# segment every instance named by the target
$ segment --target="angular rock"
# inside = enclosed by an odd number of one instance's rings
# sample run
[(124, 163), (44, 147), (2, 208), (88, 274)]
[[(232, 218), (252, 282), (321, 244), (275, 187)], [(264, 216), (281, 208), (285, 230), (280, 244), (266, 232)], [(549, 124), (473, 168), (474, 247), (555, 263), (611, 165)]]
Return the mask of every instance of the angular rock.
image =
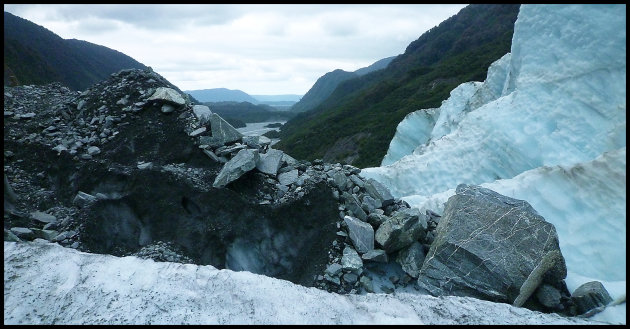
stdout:
[(9, 230), (8, 231), (5, 227), (4, 232), (4, 241), (16, 242), (21, 240), (20, 239), (14, 233)]
[(382, 203), (378, 200), (375, 199), (368, 195), (365, 195), (361, 204), (361, 208), (367, 213), (371, 213), (376, 209), (382, 207)]
[(343, 195), (345, 200), (345, 204), (344, 204), (348, 210), (352, 211), (353, 214), (358, 218), (363, 221), (367, 221), (367, 215), (360, 206), (356, 197), (353, 195), (343, 191)]
[(352, 182), (359, 187), (362, 188), (364, 187), (364, 182), (357, 176), (353, 174), (354, 175), (350, 175), (349, 177)]
[(336, 171), (332, 176), (335, 185), (342, 191), (344, 191), (346, 188), (347, 182), (347, 178), (345, 174), (341, 171)]
[(358, 275), (354, 273), (345, 273), (343, 276), (343, 280), (348, 283), (352, 284), (358, 281)]
[(544, 284), (537, 288), (536, 297), (539, 302), (544, 306), (548, 308), (553, 309), (559, 306), (561, 302), (561, 292), (553, 286), (546, 284)]
[(101, 151), (99, 150), (101, 149), (96, 146), (91, 146), (87, 149), (88, 155), (90, 155), (90, 156), (99, 154)]
[(362, 272), (363, 263), (361, 259), (358, 254), (352, 247), (346, 246), (343, 251), (343, 255), (341, 260), (342, 270), (348, 271), (359, 274)]
[(209, 121), (211, 114), (212, 116), (212, 111), (210, 110), (208, 106), (202, 105), (193, 105), (192, 109), (195, 116), (201, 123), (205, 123)]
[(239, 132), (232, 126), (226, 121), (217, 114), (213, 113), (210, 117), (209, 121), (211, 126), (211, 136), (200, 136), (200, 144), (208, 145), (214, 148), (217, 147), (240, 140), (244, 136)]
[(281, 185), (283, 185), (287, 186), (292, 184), (296, 182), (298, 177), (298, 171), (299, 170), (295, 169), (290, 171), (282, 173), (278, 175), (278, 180)]
[(592, 281), (583, 284), (575, 290), (571, 296), (572, 301), (577, 307), (578, 314), (583, 314), (595, 308), (608, 305), (613, 300), (603, 285), (598, 281)]
[(153, 95), (146, 100), (157, 100), (172, 103), (180, 106), (185, 104), (184, 98), (175, 90), (171, 88), (165, 87), (159, 87), (153, 94)]
[(20, 227), (14, 227), (10, 229), (11, 234), (12, 233), (20, 239), (27, 240), (31, 240), (34, 238), (34, 234), (32, 230), (28, 228)]
[(289, 155), (285, 153), (284, 155), (283, 153), (283, 162), (284, 162), (288, 165), (295, 165), (299, 162), (298, 161)]
[(48, 241), (52, 241), (59, 233), (55, 230), (51, 230), (31, 228), (34, 237), (44, 239)]
[(376, 229), (384, 222), (389, 219), (389, 217), (379, 213), (373, 212), (368, 215), (366, 221), (369, 223)]
[(380, 249), (373, 249), (362, 255), (362, 259), (366, 261), (377, 262), (386, 263), (388, 262), (388, 258), (387, 254), (384, 250)]
[(364, 187), (367, 193), (373, 198), (381, 201), (383, 208), (395, 202), (393, 197), (387, 188), (377, 181), (371, 178), (365, 182)]
[(334, 264), (331, 264), (326, 268), (325, 273), (332, 277), (337, 276), (341, 273), (342, 269), (342, 267), (341, 265), (337, 263), (332, 263)]
[(426, 217), (415, 208), (405, 209), (394, 212), (391, 217), (380, 225), (375, 234), (375, 239), (383, 248), (386, 252), (390, 253), (410, 245), (414, 242), (424, 238), (427, 227)]
[(84, 207), (90, 203), (96, 201), (97, 199), (96, 197), (87, 193), (80, 191), (79, 191), (73, 200), (73, 204), (79, 207)]
[(402, 249), (398, 254), (396, 260), (401, 266), (404, 271), (410, 276), (414, 278), (418, 278), (422, 265), (425, 259), (425, 254), (422, 245), (417, 241), (412, 243), (409, 247)]
[(152, 168), (153, 167), (153, 163), (151, 162), (140, 162), (137, 164), (137, 168), (141, 170), (148, 169)]
[(374, 231), (371, 225), (350, 216), (345, 216), (344, 221), (348, 227), (349, 236), (357, 252), (362, 253), (362, 254), (374, 249)]
[(244, 149), (238, 152), (234, 157), (224, 165), (222, 169), (216, 177), (212, 187), (218, 188), (223, 187), (240, 177), (247, 172), (255, 168), (257, 162), (259, 157), (258, 150)]
[(260, 136), (243, 136), (242, 139), (243, 144), (247, 145), (248, 147), (255, 148), (261, 148), (260, 140)]
[(35, 211), (30, 214), (32, 219), (43, 223), (47, 223), (56, 222), (57, 220), (58, 219), (54, 216), (43, 212), (37, 211)]
[(56, 146), (51, 150), (57, 151), (55, 152), (61, 153), (63, 151), (67, 151), (68, 149), (67, 147), (61, 144), (60, 144)]
[(265, 153), (260, 155), (259, 161), (257, 162), (256, 167), (261, 172), (274, 176), (276, 176), (279, 169), (282, 163), (282, 159), (284, 152), (274, 149), (270, 149)]
[[(436, 230), (438, 234), (429, 251), (418, 278), (418, 289), (434, 296), (451, 295), (472, 297), (497, 302), (512, 303), (519, 296), (522, 285), (532, 272), (551, 251), (560, 252), (557, 233), (553, 225), (547, 222), (527, 202), (507, 197), (485, 188), (461, 184), (456, 189), (456, 194), (448, 199), (443, 215)], [(566, 264), (562, 261), (552, 261), (553, 266), (543, 275), (543, 282), (556, 286), (566, 277)]]
[(373, 293), (374, 291), (372, 280), (368, 277), (366, 276), (362, 276), (359, 281), (361, 286), (369, 293)]
[(210, 150), (206, 149), (203, 149), (203, 152), (209, 157), (213, 160), (217, 162), (221, 162), (223, 163), (227, 162), (227, 159), (223, 157), (218, 157), (215, 153)]
[(206, 127), (202, 127), (193, 131), (188, 135), (192, 137), (193, 137), (197, 136), (206, 131)]

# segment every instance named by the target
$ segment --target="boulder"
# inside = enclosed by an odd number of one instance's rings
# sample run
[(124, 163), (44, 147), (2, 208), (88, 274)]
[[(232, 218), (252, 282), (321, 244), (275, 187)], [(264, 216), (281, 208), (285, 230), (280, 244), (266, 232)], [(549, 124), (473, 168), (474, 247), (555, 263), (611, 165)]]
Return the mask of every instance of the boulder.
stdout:
[(363, 209), (361, 207), (356, 197), (352, 194), (345, 192), (343, 192), (343, 196), (345, 200), (345, 205), (346, 209), (350, 210), (356, 217), (363, 221), (367, 221), (367, 215)]
[(422, 245), (416, 241), (409, 246), (399, 251), (396, 261), (400, 264), (403, 270), (410, 276), (414, 278), (418, 278), (422, 265), (425, 259), (425, 254)]
[(287, 186), (292, 184), (296, 182), (298, 177), (298, 171), (299, 170), (295, 169), (290, 171), (282, 173), (278, 175), (278, 180), (281, 185), (283, 185)]
[(359, 281), (361, 286), (369, 293), (373, 293), (374, 291), (372, 280), (368, 277), (366, 276), (362, 276)]
[(156, 100), (164, 102), (168, 102), (180, 106), (185, 104), (184, 98), (175, 90), (171, 88), (165, 87), (159, 87), (153, 94), (153, 95), (148, 98), (149, 101)]
[(513, 303), (521, 293), (521, 288), (536, 267), (545, 268), (549, 266), (540, 264), (552, 264), (548, 270), (542, 270), (543, 283), (559, 286), (567, 275), (566, 266), (560, 252), (557, 233), (554, 226), (546, 221), (525, 201), (507, 197), (485, 188), (462, 184), (456, 188), (456, 194), (450, 197), (446, 203), (444, 213), (436, 230), (437, 234), (422, 266), (418, 280), (419, 289), (434, 296), (451, 295), (472, 297), (496, 302)]
[(342, 191), (346, 189), (347, 182), (347, 178), (345, 174), (341, 171), (336, 171), (332, 176), (335, 185)]
[(12, 233), (19, 238), (25, 240), (31, 240), (34, 238), (34, 234), (32, 230), (28, 228), (20, 227), (14, 227), (10, 229), (11, 234)]
[(363, 263), (357, 252), (350, 246), (346, 246), (343, 251), (343, 255), (341, 261), (342, 269), (345, 271), (349, 271), (358, 274), (362, 272)]
[(374, 213), (370, 213), (367, 217), (367, 222), (369, 223), (376, 229), (384, 222), (389, 219), (389, 217), (382, 214), (376, 213), (378, 212), (372, 212)]
[(55, 216), (42, 212), (39, 211), (35, 211), (30, 214), (32, 219), (38, 221), (38, 222), (47, 223), (56, 222), (57, 218)]
[(259, 161), (256, 164), (256, 168), (260, 171), (269, 175), (276, 176), (279, 169), (282, 163), (282, 159), (284, 152), (274, 149), (270, 149), (265, 153), (260, 155)]
[(197, 136), (206, 131), (206, 127), (201, 127), (197, 129), (196, 129), (190, 133), (189, 132), (189, 136), (193, 137)]
[(572, 301), (576, 305), (578, 314), (583, 314), (595, 308), (608, 305), (613, 300), (601, 282), (596, 281), (592, 281), (583, 284), (575, 290), (571, 296)]
[(216, 113), (212, 113), (209, 120), (211, 128), (211, 136), (200, 136), (200, 144), (208, 145), (214, 148), (222, 146), (229, 143), (235, 142), (242, 139), (243, 135), (226, 121), (217, 114)]
[(415, 208), (406, 208), (395, 212), (384, 222), (380, 225), (375, 234), (375, 239), (383, 248), (388, 253), (394, 252), (410, 245), (414, 242), (424, 238), (426, 233), (427, 225), (426, 217)]
[(90, 155), (90, 156), (99, 154), (101, 151), (99, 150), (101, 149), (96, 146), (91, 146), (87, 149), (88, 155)]
[(325, 274), (329, 275), (330, 277), (334, 277), (339, 275), (340, 274), (342, 270), (342, 266), (341, 265), (337, 263), (333, 263), (328, 266), (325, 271)]
[(210, 110), (208, 106), (202, 105), (193, 105), (192, 109), (195, 116), (201, 123), (205, 123), (209, 121), (211, 114), (212, 116), (212, 111)]
[(542, 284), (537, 290), (535, 295), (538, 301), (544, 306), (551, 309), (555, 309), (561, 304), (561, 300), (562, 296), (560, 291), (556, 288), (550, 285), (546, 284)]
[(366, 261), (377, 262), (386, 263), (388, 262), (388, 258), (387, 254), (384, 250), (380, 249), (374, 249), (367, 252), (362, 255), (362, 259)]
[(87, 205), (92, 202), (96, 201), (97, 199), (96, 197), (90, 194), (80, 191), (79, 191), (73, 200), (73, 204), (79, 207), (83, 207)]
[(357, 252), (362, 253), (362, 254), (374, 249), (374, 231), (371, 225), (351, 216), (345, 216), (344, 221), (348, 227), (349, 236)]
[(244, 149), (238, 152), (232, 159), (225, 164), (215, 179), (213, 186), (217, 188), (223, 187), (237, 179), (247, 172), (255, 168), (257, 162), (259, 157), (258, 150)]
[(387, 188), (377, 181), (371, 178), (364, 183), (364, 187), (367, 193), (373, 198), (380, 201), (383, 207), (385, 207), (393, 203), (394, 199), (393, 197)]

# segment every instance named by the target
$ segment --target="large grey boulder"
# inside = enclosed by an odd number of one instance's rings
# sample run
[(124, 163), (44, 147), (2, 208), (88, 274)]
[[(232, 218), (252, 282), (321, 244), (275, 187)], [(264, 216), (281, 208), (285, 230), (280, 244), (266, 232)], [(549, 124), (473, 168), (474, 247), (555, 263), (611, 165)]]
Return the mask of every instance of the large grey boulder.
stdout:
[(172, 103), (180, 106), (185, 104), (184, 98), (175, 90), (171, 88), (165, 87), (158, 87), (153, 95), (148, 98), (149, 101), (153, 100), (157, 100), (159, 101)]
[(571, 296), (572, 301), (576, 305), (578, 314), (583, 314), (595, 308), (608, 305), (613, 300), (601, 282), (596, 281), (592, 281), (583, 284), (575, 290)]
[[(461, 184), (456, 188), (456, 194), (447, 201), (443, 215), (436, 229), (437, 235), (425, 259), (418, 278), (418, 286), (420, 290), (435, 296), (447, 295), (466, 296), (498, 302), (513, 303), (520, 294), (522, 286), (536, 268), (547, 268), (542, 276), (535, 274), (530, 280), (537, 281), (536, 277), (542, 277), (542, 283), (548, 283), (555, 286), (562, 284), (567, 272), (565, 263), (560, 253), (557, 233), (554, 226), (546, 221), (525, 201), (507, 197), (485, 188)], [(549, 260), (543, 261), (546, 255)]]
[(363, 221), (367, 221), (367, 215), (363, 209), (362, 209), (358, 200), (355, 195), (345, 192), (343, 192), (343, 196), (345, 200), (345, 207), (352, 212), (352, 214), (358, 218)]
[(375, 234), (375, 239), (383, 248), (388, 253), (394, 252), (410, 245), (414, 242), (424, 238), (426, 234), (427, 224), (426, 218), (417, 208), (405, 208), (395, 212), (384, 222), (380, 225)]
[(295, 169), (290, 171), (282, 173), (278, 175), (278, 180), (281, 185), (283, 185), (287, 186), (292, 184), (296, 182), (298, 178), (298, 174), (299, 174), (297, 169)]
[(216, 113), (212, 113), (209, 120), (211, 127), (211, 136), (201, 136), (199, 140), (200, 144), (204, 144), (214, 148), (219, 147), (226, 144), (238, 141), (242, 139), (243, 135), (226, 121), (217, 114)]
[(195, 116), (201, 123), (204, 123), (210, 120), (210, 116), (212, 115), (212, 111), (210, 110), (208, 106), (202, 105), (193, 105), (192, 109)]
[(374, 249), (374, 231), (371, 225), (356, 218), (349, 216), (344, 216), (344, 222), (348, 225), (349, 236), (355, 247), (356, 251), (362, 254)]
[(216, 177), (213, 186), (218, 188), (223, 187), (240, 177), (247, 172), (255, 168), (257, 162), (259, 157), (258, 150), (244, 149), (238, 152), (233, 158), (224, 165), (222, 169)]
[(276, 175), (279, 169), (282, 164), (282, 160), (284, 152), (274, 149), (270, 149), (265, 153), (260, 155), (259, 161), (257, 162), (256, 167), (261, 172), (274, 176)]
[(364, 183), (364, 187), (367, 193), (373, 198), (380, 201), (383, 207), (385, 207), (393, 203), (394, 199), (393, 197), (387, 188), (377, 181), (371, 178)]
[(396, 260), (401, 266), (404, 271), (410, 276), (414, 278), (418, 278), (422, 265), (425, 259), (425, 254), (422, 245), (417, 241), (412, 243), (409, 247), (402, 249), (398, 254)]

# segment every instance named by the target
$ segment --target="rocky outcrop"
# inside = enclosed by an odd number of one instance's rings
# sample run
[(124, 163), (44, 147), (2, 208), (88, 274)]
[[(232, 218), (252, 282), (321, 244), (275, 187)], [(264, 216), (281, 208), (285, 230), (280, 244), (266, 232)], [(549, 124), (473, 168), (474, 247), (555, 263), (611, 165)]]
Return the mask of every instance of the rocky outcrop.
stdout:
[[(437, 228), (437, 234), (421, 269), (418, 284), (421, 290), (435, 296), (448, 295), (469, 296), (499, 302), (513, 303), (519, 295), (521, 288), (530, 275), (549, 253), (559, 252), (558, 239), (554, 226), (546, 221), (525, 201), (513, 199), (484, 188), (462, 184), (457, 187), (456, 194), (449, 199), (445, 206), (445, 210)], [(550, 263), (541, 274), (542, 282), (554, 285), (563, 285), (567, 270), (562, 256)]]

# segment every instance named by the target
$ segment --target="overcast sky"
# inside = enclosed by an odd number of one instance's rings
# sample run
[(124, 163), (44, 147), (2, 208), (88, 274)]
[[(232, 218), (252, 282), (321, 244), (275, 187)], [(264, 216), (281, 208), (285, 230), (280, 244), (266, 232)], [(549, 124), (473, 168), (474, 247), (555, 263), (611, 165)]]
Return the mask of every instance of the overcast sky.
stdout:
[(320, 76), (335, 69), (351, 71), (367, 66), (380, 59), (403, 53), (409, 43), (415, 40), (425, 32), (459, 11), (466, 5), (273, 5), (269, 4), (257, 5), (5, 5), (3, 10), (43, 26), (65, 39), (78, 39), (105, 46), (120, 51), (146, 65), (183, 90), (218, 88), (240, 89), (252, 95), (305, 94)]

